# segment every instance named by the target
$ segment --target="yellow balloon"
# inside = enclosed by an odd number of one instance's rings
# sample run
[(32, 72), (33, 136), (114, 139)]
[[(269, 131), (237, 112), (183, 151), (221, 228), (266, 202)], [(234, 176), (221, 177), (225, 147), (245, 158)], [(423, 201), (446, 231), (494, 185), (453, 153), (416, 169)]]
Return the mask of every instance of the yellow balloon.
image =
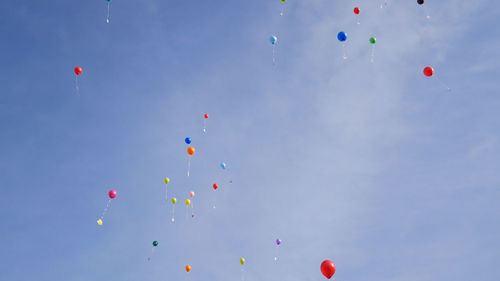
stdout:
[(165, 184), (167, 184), (171, 181), (170, 180), (167, 176), (164, 180)]
[(174, 198), (173, 196), (171, 200), (172, 204), (176, 204), (177, 201), (175, 197)]
[(284, 3), (285, 2), (287, 1), (285, 0), (279, 0)]
[(97, 222), (98, 225), (101, 226), (103, 224), (102, 219), (98, 219)]
[(191, 203), (190, 199), (186, 199), (185, 202), (185, 203), (188, 207)]
[(239, 260), (241, 265), (243, 265), (245, 263), (245, 259), (242, 257), (243, 258), (239, 258), (241, 259)]

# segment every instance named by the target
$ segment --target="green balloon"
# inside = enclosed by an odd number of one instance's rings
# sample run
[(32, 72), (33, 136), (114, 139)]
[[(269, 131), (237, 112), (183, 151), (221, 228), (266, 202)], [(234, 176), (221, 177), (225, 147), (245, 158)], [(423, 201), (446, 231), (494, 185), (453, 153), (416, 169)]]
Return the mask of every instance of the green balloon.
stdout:
[(375, 44), (376, 42), (376, 38), (375, 37), (371, 37), (369, 40), (371, 44)]
[(172, 204), (176, 204), (177, 199), (174, 197), (172, 198), (171, 199)]
[(152, 245), (155, 247), (158, 246), (158, 241), (153, 241)]

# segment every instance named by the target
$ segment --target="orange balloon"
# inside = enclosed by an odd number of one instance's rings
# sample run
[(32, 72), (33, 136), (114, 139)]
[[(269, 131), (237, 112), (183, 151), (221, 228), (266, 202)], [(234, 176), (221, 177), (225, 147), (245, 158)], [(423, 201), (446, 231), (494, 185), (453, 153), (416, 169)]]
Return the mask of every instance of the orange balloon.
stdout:
[(191, 270), (191, 266), (189, 265), (188, 264), (185, 268), (186, 272), (190, 272)]
[(193, 155), (195, 152), (195, 148), (194, 147), (190, 147), (187, 149), (187, 153), (190, 155)]

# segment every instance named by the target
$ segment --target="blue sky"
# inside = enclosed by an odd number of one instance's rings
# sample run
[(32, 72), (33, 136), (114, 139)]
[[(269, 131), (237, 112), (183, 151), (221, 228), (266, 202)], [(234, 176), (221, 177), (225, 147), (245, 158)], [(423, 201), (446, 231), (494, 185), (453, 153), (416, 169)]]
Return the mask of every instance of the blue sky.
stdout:
[[(498, 88), (500, 30), (495, 26), (500, 15), (497, 1), (426, 1), (423, 8), (414, 1), (389, 1), (384, 9), (377, 7), (384, 1), (287, 1), (284, 16), (280, 17), (280, 1), (140, 1), (116, 0), (111, 3), (111, 24), (105, 24), (106, 1), (4, 1), (0, 6), (0, 150), (0, 216), (2, 220), (0, 266), (0, 280), (185, 280), (241, 280), (240, 256), (246, 258), (244, 281), (271, 280), (307, 281), (324, 280), (318, 266), (327, 257), (337, 264), (336, 281), (372, 280), (403, 281), (498, 280), (497, 261), (500, 257), (499, 190), (500, 128)], [(182, 202), (193, 189), (195, 218), (186, 218), (185, 205), (176, 204), (176, 223), (170, 223), (171, 204), (165, 201), (163, 177), (170, 177), (169, 192)], [(119, 191), (100, 228), (95, 223), (105, 205), (108, 189)], [(185, 137), (190, 136), (196, 149), (188, 179)], [(335, 37), (340, 30), (347, 32), (347, 60), (342, 59), (342, 47)], [(81, 65), (80, 94), (76, 95), (73, 67)], [(376, 36), (375, 63), (371, 63), (368, 39)], [(278, 37), (275, 66), (272, 61), (271, 33)], [(423, 77), (422, 69), (429, 64), (437, 71), (433, 78)], [(210, 113), (206, 136), (201, 133), (204, 112)], [(354, 6), (361, 7), (359, 26), (352, 11)], [(275, 238), (283, 239), (275, 262)], [(159, 247), (151, 254), (151, 241), (158, 240)], [(225, 172), (218, 165), (223, 161), (229, 165)], [(183, 271), (186, 264), (193, 266), (190, 274)], [(213, 182), (220, 183), (217, 192), (211, 189)], [(453, 89), (449, 93), (441, 82)]]

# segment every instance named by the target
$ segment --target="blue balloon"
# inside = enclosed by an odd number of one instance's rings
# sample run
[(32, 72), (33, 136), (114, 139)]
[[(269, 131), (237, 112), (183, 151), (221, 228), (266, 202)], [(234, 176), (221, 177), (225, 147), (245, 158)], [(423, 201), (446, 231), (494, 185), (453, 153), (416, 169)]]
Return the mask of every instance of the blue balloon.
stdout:
[(337, 37), (340, 42), (342, 42), (346, 41), (347, 37), (346, 33), (342, 31), (338, 33)]
[(190, 137), (186, 137), (185, 142), (187, 144), (191, 144), (191, 142), (192, 142)]
[(277, 40), (278, 40), (276, 36), (272, 35), (273, 36), (270, 36), (269, 40), (271, 44), (274, 44), (272, 45), (276, 44)]
[(220, 165), (222, 169), (226, 169), (226, 163), (222, 162)]

